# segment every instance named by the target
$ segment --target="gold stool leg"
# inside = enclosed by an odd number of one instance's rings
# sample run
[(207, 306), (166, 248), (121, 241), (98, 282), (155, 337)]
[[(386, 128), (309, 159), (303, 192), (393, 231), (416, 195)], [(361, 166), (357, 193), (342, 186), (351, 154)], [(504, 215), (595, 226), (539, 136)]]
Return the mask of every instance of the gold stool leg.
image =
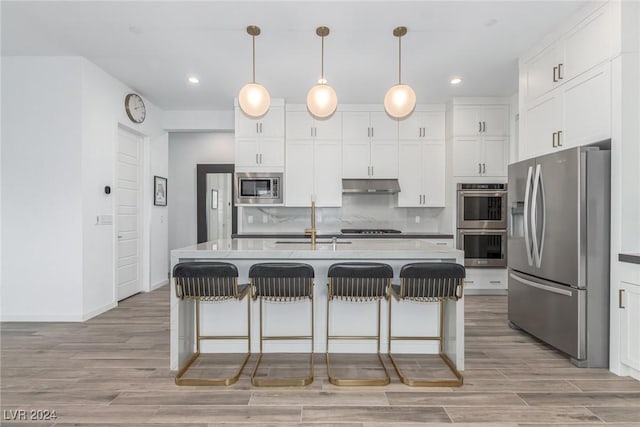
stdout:
[[(339, 386), (382, 386), (390, 383), (390, 376), (386, 366), (381, 356), (380, 349), (381, 300), (378, 298), (377, 317), (377, 336), (354, 336), (349, 338), (358, 339), (377, 339), (377, 355), (379, 362), (385, 373), (385, 378), (373, 379), (351, 378), (347, 379), (334, 377), (331, 373), (329, 349), (329, 340), (331, 337), (329, 334), (329, 328), (330, 312), (329, 308), (330, 302), (330, 298), (327, 301), (327, 318), (326, 353), (326, 361), (328, 378), (330, 383)], [(346, 339), (350, 337), (342, 337)]]
[(246, 337), (248, 344), (248, 350), (239, 368), (231, 377), (223, 378), (199, 378), (197, 379), (183, 378), (186, 373), (192, 365), (198, 358), (201, 354), (200, 349), (201, 334), (200, 333), (200, 300), (195, 300), (196, 334), (196, 351), (186, 363), (183, 367), (179, 369), (175, 377), (175, 385), (200, 386), (218, 386), (222, 385), (227, 386), (237, 382), (251, 355), (250, 332), (250, 311), (249, 304), (250, 298), (248, 298), (247, 310), (248, 312), (248, 332)]
[[(425, 387), (432, 387), (436, 386), (445, 387), (460, 387), (463, 383), (463, 376), (457, 369), (453, 363), (444, 351), (444, 314), (445, 302), (440, 300), (439, 307), (439, 336), (434, 338), (439, 341), (439, 355), (452, 373), (457, 378), (454, 380), (441, 380), (443, 379), (430, 380), (410, 378), (404, 375), (398, 364), (391, 353), (391, 342), (392, 338), (391, 327), (391, 297), (389, 303), (389, 317), (388, 322), (389, 326), (388, 331), (389, 337), (389, 341), (388, 345), (389, 349), (388, 355), (401, 381), (405, 384), (410, 386)], [(419, 337), (399, 337), (399, 339), (405, 338), (414, 339)], [(434, 339), (431, 337), (421, 337), (425, 340)]]
[[(280, 379), (276, 378), (270, 379), (258, 378), (256, 377), (263, 355), (263, 333), (262, 308), (263, 300), (261, 296), (259, 309), (260, 317), (260, 325), (259, 329), (260, 335), (260, 352), (257, 360), (251, 375), (251, 381), (254, 386), (271, 387), (305, 386), (312, 383), (314, 378), (314, 355), (313, 351), (314, 347), (313, 343), (314, 341), (314, 309), (313, 297), (310, 298), (311, 306), (311, 347), (310, 360), (309, 375), (303, 378)], [(309, 337), (290, 337), (293, 339), (306, 339)], [(286, 337), (278, 337), (278, 338), (287, 340)]]

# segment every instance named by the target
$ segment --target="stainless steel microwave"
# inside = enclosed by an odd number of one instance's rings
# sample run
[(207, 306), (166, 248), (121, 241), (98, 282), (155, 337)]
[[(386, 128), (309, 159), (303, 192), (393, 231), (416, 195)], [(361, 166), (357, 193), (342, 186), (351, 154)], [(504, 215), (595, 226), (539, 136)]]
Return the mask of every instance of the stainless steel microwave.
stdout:
[(244, 172), (246, 173), (235, 173), (235, 186), (236, 204), (241, 205), (245, 204), (249, 205), (254, 204), (283, 204), (283, 173)]

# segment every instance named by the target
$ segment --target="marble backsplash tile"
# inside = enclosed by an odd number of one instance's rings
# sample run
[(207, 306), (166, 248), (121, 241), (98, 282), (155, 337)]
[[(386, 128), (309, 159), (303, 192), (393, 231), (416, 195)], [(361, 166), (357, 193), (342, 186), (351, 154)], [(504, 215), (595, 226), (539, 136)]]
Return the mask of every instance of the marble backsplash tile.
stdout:
[[(316, 208), (317, 228), (319, 232), (335, 232), (345, 228), (387, 228), (396, 229), (406, 232), (452, 232), (442, 229), (443, 216), (448, 214), (448, 208), (397, 208), (397, 195), (382, 194), (378, 195), (354, 195), (343, 195), (343, 206), (339, 208)], [(266, 207), (247, 207), (239, 209), (239, 230), (244, 233), (255, 232), (300, 232), (310, 225), (310, 208)], [(420, 216), (420, 222), (416, 223), (416, 216)]]

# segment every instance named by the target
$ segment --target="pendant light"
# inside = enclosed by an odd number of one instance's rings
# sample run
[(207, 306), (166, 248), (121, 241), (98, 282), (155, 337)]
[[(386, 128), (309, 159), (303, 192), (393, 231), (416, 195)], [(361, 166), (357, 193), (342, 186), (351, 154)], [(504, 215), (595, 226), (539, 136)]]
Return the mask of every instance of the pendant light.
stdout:
[(260, 28), (256, 26), (248, 26), (246, 30), (248, 34), (252, 36), (253, 57), (252, 60), (253, 64), (252, 73), (252, 82), (247, 84), (240, 90), (238, 98), (240, 107), (245, 114), (251, 117), (256, 118), (263, 116), (268, 110), (270, 106), (270, 96), (265, 87), (255, 82), (255, 37), (259, 35), (261, 32)]
[(321, 26), (316, 29), (316, 34), (321, 37), (321, 77), (317, 84), (310, 89), (307, 96), (307, 108), (312, 115), (318, 118), (326, 118), (330, 116), (335, 112), (337, 105), (337, 96), (335, 91), (332, 87), (328, 85), (324, 76), (324, 39), (330, 32), (329, 27)]
[(411, 114), (415, 107), (416, 103), (416, 97), (415, 93), (411, 87), (401, 82), (401, 39), (407, 32), (407, 27), (398, 27), (393, 30), (393, 35), (398, 37), (399, 49), (398, 83), (390, 88), (386, 94), (384, 100), (384, 106), (387, 113), (394, 118), (401, 119), (406, 117)]

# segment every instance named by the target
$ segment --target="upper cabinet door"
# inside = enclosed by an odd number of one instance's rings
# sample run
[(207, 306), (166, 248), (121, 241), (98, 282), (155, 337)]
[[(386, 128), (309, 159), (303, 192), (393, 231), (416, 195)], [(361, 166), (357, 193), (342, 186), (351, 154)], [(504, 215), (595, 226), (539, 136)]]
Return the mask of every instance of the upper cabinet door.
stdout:
[(297, 140), (302, 139), (311, 138), (315, 135), (313, 131), (314, 125), (314, 121), (312, 116), (307, 111), (290, 111), (286, 113), (286, 135), (287, 139), (293, 139)]
[(372, 131), (371, 137), (375, 139), (392, 140), (397, 140), (398, 136), (398, 121), (389, 117), (385, 112), (370, 112), (370, 120)]
[(342, 112), (335, 112), (333, 115), (326, 119), (316, 119), (314, 123), (315, 130), (314, 133), (316, 138), (323, 139), (327, 139), (338, 140), (342, 138)]
[(445, 121), (444, 112), (414, 112), (406, 119), (399, 121), (399, 135), (400, 139), (431, 138), (445, 138)]
[(368, 142), (370, 137), (370, 117), (369, 112), (342, 112), (342, 133), (343, 143)]
[(260, 140), (260, 167), (270, 168), (271, 167), (277, 167), (280, 171), (284, 164), (284, 138), (265, 138)]
[(259, 141), (255, 138), (247, 138), (243, 139), (236, 139), (235, 144), (235, 161), (236, 167), (259, 167), (260, 163), (260, 158)]
[(258, 119), (248, 118), (238, 107), (236, 110), (236, 127), (235, 131), (236, 137), (256, 137), (260, 136), (274, 138), (283, 138), (285, 133), (284, 124), (284, 109), (281, 107), (271, 107), (269, 111), (262, 117)]
[(283, 138), (285, 134), (285, 130), (284, 126), (285, 120), (284, 109), (281, 107), (271, 107), (267, 114), (258, 120), (260, 123), (260, 135), (264, 137), (273, 138)]
[(509, 105), (492, 105), (490, 106), (484, 106), (482, 110), (482, 135), (498, 136), (509, 135)]
[(301, 140), (289, 140), (287, 141), (286, 154), (287, 159), (285, 171), (285, 184), (284, 188), (285, 202), (285, 206), (300, 206), (305, 207), (311, 205), (311, 198), (313, 194), (314, 175), (313, 166), (313, 153), (314, 151), (313, 142), (307, 139)]
[(419, 140), (418, 141), (402, 142), (399, 145), (399, 163), (401, 166), (398, 172), (399, 185), (401, 190), (398, 194), (398, 207), (423, 207), (423, 189), (422, 180), (420, 179), (423, 166), (422, 149), (422, 144)]
[(567, 148), (603, 140), (611, 137), (611, 87), (610, 64), (606, 63), (602, 66), (593, 69), (572, 80), (562, 87), (562, 127), (563, 131), (559, 139), (559, 143), (562, 148)]
[(527, 86), (526, 100), (531, 101), (548, 92), (561, 82), (562, 69), (558, 70), (558, 64), (564, 64), (562, 47), (553, 45), (542, 52), (526, 64), (526, 88)]
[(453, 132), (455, 136), (474, 135), (479, 135), (482, 131), (481, 107), (477, 106), (462, 106), (456, 105), (454, 108)]
[(497, 176), (495, 177), (507, 176), (507, 161), (508, 149), (507, 144), (509, 140), (505, 137), (483, 137), (482, 175), (487, 176)]
[(398, 178), (398, 144), (397, 140), (388, 140), (386, 141), (373, 141), (371, 144), (371, 177), (378, 179), (387, 179)]
[(342, 149), (339, 138), (338, 140), (324, 140), (315, 142), (314, 165), (314, 173), (316, 205), (319, 207), (340, 207), (342, 203)]
[(526, 111), (526, 120), (524, 128), (524, 134), (520, 136), (519, 145), (519, 156), (520, 160), (526, 159), (548, 153), (556, 149), (557, 141), (557, 136), (554, 136), (560, 128), (558, 117), (561, 113), (561, 109), (559, 103), (562, 101), (553, 92), (539, 99), (533, 104), (527, 107)]
[(588, 70), (594, 66), (610, 58), (614, 52), (613, 10), (613, 5), (605, 5), (582, 22), (570, 33), (567, 36), (564, 41), (565, 55), (565, 62), (561, 75), (564, 81), (566, 81)]
[(370, 158), (370, 143), (367, 141), (364, 143), (349, 144), (343, 141), (342, 153), (343, 151), (342, 174), (342, 178), (361, 178), (366, 179), (371, 177)]
[(478, 176), (482, 175), (481, 146), (482, 137), (455, 137), (453, 141), (453, 176)]

